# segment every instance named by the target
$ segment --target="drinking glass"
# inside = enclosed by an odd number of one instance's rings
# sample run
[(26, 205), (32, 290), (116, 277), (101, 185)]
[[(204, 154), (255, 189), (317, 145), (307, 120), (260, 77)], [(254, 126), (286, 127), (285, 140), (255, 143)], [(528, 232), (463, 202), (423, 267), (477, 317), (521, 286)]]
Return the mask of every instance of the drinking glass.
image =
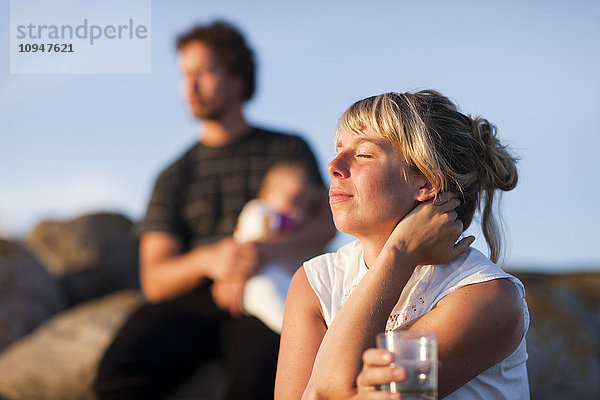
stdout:
[(398, 382), (392, 382), (379, 386), (378, 390), (402, 394), (402, 400), (437, 400), (437, 357), (437, 338), (435, 334), (429, 332), (405, 330), (396, 330), (376, 335), (377, 347), (386, 349), (394, 354), (394, 359), (390, 366), (402, 366), (406, 371), (406, 379)]

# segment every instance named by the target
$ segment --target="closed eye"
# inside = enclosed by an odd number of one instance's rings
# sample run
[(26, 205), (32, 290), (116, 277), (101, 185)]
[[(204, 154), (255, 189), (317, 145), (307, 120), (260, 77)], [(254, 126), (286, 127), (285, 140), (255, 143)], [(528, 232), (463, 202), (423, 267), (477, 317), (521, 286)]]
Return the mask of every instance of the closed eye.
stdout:
[(370, 154), (360, 153), (356, 155), (356, 157), (367, 158), (373, 158), (373, 155)]

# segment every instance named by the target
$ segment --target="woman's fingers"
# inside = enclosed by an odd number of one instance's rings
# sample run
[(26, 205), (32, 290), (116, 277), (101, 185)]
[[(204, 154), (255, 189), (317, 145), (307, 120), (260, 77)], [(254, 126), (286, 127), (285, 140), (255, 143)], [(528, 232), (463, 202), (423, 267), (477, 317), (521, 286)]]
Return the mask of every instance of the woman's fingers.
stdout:
[(400, 366), (392, 367), (388, 365), (386, 366), (377, 366), (365, 367), (357, 377), (357, 384), (358, 390), (373, 390), (374, 386), (381, 385), (391, 382), (402, 381), (406, 378), (406, 372), (404, 368)]
[(413, 260), (416, 265), (423, 264), (430, 264), (434, 265), (445, 264), (465, 251), (474, 239), (469, 239), (456, 243), (463, 231), (464, 225), (455, 209), (461, 205), (461, 200), (456, 194), (447, 192), (440, 194), (435, 200), (429, 200), (418, 205), (398, 223), (388, 240), (386, 246), (408, 252), (407, 256)]
[(349, 400), (400, 400), (402, 396), (398, 393), (392, 393), (380, 391), (373, 391), (369, 392), (359, 392)]
[(444, 204), (453, 199), (458, 198), (458, 195), (452, 192), (445, 192), (440, 194), (433, 199), (433, 204), (437, 206), (440, 206)]
[(389, 366), (389, 364), (393, 362), (393, 354), (385, 349), (379, 348), (369, 348), (363, 352), (363, 361), (364, 365), (373, 366), (373, 365), (384, 366)]
[(385, 384), (394, 381), (401, 381), (406, 378), (406, 374), (404, 368), (400, 366), (391, 366), (390, 364), (393, 360), (393, 354), (383, 349), (372, 348), (367, 350), (363, 354), (363, 368), (357, 378), (357, 385), (359, 392), (364, 391), (373, 391), (375, 386)]
[[(448, 212), (447, 213), (448, 217), (452, 222), (456, 222), (457, 220), (458, 215), (456, 211), (452, 210)], [(461, 224), (462, 226), (462, 222), (461, 220)], [(460, 221), (459, 219), (458, 221)]]
[(466, 251), (473, 242), (474, 242), (475, 238), (474, 236), (470, 235), (458, 241), (454, 246), (452, 253), (452, 259), (456, 258), (457, 257)]
[(442, 203), (437, 203), (437, 201), (432, 204), (436, 207), (436, 211), (443, 213), (452, 211), (456, 209), (461, 204), (461, 200), (455, 195), (453, 195), (455, 196)]

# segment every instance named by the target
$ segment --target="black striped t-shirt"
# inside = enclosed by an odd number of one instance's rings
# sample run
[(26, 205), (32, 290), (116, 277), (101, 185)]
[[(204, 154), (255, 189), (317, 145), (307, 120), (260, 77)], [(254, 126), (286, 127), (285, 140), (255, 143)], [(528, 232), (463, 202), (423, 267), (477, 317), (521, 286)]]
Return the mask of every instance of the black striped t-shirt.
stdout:
[(205, 244), (212, 243), (232, 234), (239, 214), (246, 203), (257, 196), (261, 182), (267, 171), (276, 164), (283, 161), (295, 161), (305, 164), (309, 175), (314, 182), (323, 185), (314, 155), (306, 142), (299, 137), (270, 131), (253, 127), (249, 133), (237, 141), (222, 147), (208, 147), (199, 142), (193, 146), (160, 174), (155, 184), (145, 217), (138, 229), (140, 233), (155, 231), (167, 232), (177, 236), (183, 240), (186, 250)]

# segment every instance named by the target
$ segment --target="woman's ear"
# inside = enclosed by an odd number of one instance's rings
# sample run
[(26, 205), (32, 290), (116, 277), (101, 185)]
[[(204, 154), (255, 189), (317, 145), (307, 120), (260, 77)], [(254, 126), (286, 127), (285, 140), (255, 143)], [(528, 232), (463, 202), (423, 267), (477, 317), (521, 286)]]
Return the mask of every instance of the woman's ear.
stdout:
[(441, 192), (443, 185), (443, 178), (440, 171), (435, 174), (435, 182), (431, 182), (425, 178), (422, 185), (418, 188), (415, 200), (421, 202), (427, 201), (435, 197), (439, 193)]

